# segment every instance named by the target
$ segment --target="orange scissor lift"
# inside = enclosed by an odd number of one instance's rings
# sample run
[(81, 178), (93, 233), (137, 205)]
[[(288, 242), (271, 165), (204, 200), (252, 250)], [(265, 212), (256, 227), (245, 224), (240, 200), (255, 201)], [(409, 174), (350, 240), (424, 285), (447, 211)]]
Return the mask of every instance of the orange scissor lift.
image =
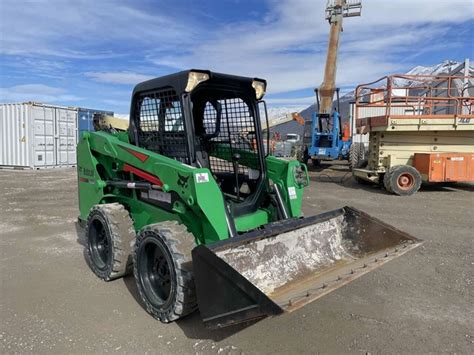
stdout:
[(382, 183), (387, 191), (399, 195), (410, 195), (418, 191), (422, 182), (474, 182), (474, 77), (470, 75), (442, 75), (390, 75), (368, 84), (359, 85), (356, 90), (355, 107), (356, 130), (358, 134), (369, 134), (368, 158), (358, 168), (353, 170), (353, 176), (359, 183), (367, 182)]

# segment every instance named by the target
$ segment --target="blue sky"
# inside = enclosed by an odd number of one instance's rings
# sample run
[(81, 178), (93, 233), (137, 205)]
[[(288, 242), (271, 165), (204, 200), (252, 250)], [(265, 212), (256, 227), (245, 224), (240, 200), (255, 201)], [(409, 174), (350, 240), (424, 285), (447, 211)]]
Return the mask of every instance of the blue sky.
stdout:
[[(43, 0), (0, 0), (0, 102), (36, 101), (111, 110), (121, 114), (128, 114), (131, 89), (137, 82), (188, 68), (198, 68), (266, 78), (268, 82), (267, 101), (273, 106), (304, 106), (313, 102), (313, 88), (321, 83), (326, 51), (328, 26), (324, 18), (325, 0), (175, 0), (171, 1)], [(416, 65), (432, 65), (447, 59), (462, 61), (466, 56), (474, 60), (474, 0), (363, 0), (362, 17), (345, 20), (338, 66), (338, 85), (346, 89), (389, 73), (404, 72)]]

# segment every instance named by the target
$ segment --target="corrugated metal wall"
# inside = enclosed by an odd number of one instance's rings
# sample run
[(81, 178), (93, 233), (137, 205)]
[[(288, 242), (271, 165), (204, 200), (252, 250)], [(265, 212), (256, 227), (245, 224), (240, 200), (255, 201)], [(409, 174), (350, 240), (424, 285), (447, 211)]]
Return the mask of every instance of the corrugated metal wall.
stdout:
[(30, 153), (31, 147), (28, 143), (29, 139), (27, 120), (29, 116), (29, 106), (20, 104), (4, 104), (0, 106), (1, 133), (0, 140), (0, 165), (11, 166), (29, 166), (31, 154)]

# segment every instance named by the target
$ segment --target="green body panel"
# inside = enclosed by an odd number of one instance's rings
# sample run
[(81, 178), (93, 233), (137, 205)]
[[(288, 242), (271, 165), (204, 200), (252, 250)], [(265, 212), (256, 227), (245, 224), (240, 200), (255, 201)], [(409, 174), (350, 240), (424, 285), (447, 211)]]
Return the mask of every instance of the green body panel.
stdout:
[(271, 214), (267, 211), (262, 209), (258, 209), (255, 213), (248, 214), (235, 218), (235, 222), (236, 228), (238, 232), (243, 232), (251, 230), (270, 222)]
[[(196, 244), (208, 244), (229, 238), (223, 194), (209, 170), (205, 168), (196, 168), (128, 143), (127, 133), (88, 132), (82, 136), (77, 147), (80, 219), (86, 220), (90, 210), (95, 204), (117, 202), (123, 204), (129, 211), (134, 222), (134, 227), (138, 231), (147, 225), (167, 220), (176, 220), (187, 226), (188, 230), (195, 236)], [(123, 171), (126, 164), (158, 178), (163, 183), (162, 191), (177, 197), (170, 211), (138, 199), (139, 190), (136, 190), (107, 186), (106, 181), (124, 179)], [(266, 158), (267, 172), (267, 179), (278, 186), (290, 217), (299, 217), (301, 213), (303, 186), (298, 185), (294, 171), (301, 164), (296, 161), (286, 161), (270, 156)], [(254, 229), (277, 219), (275, 208), (260, 208), (255, 212), (234, 218), (234, 222), (238, 233)], [(257, 161), (254, 156), (242, 155), (242, 161)], [(231, 156), (224, 155), (219, 158), (230, 160)]]
[[(307, 171), (305, 165), (295, 160), (291, 161), (282, 160), (272, 156), (267, 156), (266, 162), (268, 178), (272, 180), (274, 184), (278, 185), (279, 189), (281, 193), (289, 213), (290, 217), (301, 217), (301, 210), (304, 187), (310, 182), (306, 180), (306, 184), (298, 184), (295, 178), (295, 169), (300, 166), (303, 166), (305, 171)], [(290, 195), (290, 191), (295, 193)]]

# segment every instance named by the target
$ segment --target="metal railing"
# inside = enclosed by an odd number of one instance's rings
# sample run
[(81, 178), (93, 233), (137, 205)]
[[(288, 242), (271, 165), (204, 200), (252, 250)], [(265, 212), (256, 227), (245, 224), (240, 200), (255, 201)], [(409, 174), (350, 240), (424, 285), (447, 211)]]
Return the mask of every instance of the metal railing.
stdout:
[(359, 119), (371, 117), (380, 117), (401, 119), (406, 118), (473, 118), (474, 90), (474, 76), (425, 75), (400, 75), (396, 74), (384, 77), (373, 82), (360, 85), (356, 88), (355, 97), (355, 118)]

